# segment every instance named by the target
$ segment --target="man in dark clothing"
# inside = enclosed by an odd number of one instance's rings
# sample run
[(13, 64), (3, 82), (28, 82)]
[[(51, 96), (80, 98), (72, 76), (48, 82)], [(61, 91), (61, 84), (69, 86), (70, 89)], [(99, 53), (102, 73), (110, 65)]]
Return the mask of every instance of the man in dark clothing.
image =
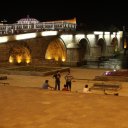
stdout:
[(55, 90), (57, 90), (57, 86), (59, 91), (60, 89), (60, 78), (61, 76), (59, 71), (57, 71), (53, 76), (53, 77), (55, 80)]

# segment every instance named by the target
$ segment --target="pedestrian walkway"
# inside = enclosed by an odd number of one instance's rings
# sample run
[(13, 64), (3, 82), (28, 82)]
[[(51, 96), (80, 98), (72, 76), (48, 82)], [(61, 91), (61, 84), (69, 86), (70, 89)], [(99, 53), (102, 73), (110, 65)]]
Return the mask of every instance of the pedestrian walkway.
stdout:
[[(92, 93), (86, 94), (82, 93), (78, 93), (77, 90), (82, 90), (84, 85), (87, 84), (90, 86), (95, 82), (90, 79), (93, 79), (96, 75), (100, 75), (105, 71), (101, 69), (91, 69), (75, 68), (71, 68), (71, 72), (75, 78), (72, 87), (72, 91), (57, 91), (49, 90), (49, 91), (41, 89), (41, 86), (45, 79), (49, 79), (51, 85), (54, 85), (54, 80), (51, 75), (47, 76), (35, 76), (13, 75), (8, 75), (8, 79), (3, 81), (9, 82), (9, 85), (0, 85), (0, 128), (59, 128), (80, 128), (84, 127), (93, 128), (126, 128), (128, 125), (127, 119), (128, 111), (128, 89), (127, 82), (121, 82), (123, 86), (119, 92), (119, 96), (111, 94), (105, 96), (103, 91), (95, 91)], [(67, 72), (62, 72), (61, 87), (62, 88), (65, 81), (64, 77)]]
[[(93, 84), (97, 81), (92, 80), (96, 77), (95, 76), (99, 75), (99, 76), (103, 74), (104, 71), (106, 71), (106, 69), (94, 69), (78, 68), (71, 68), (71, 72), (73, 76), (76, 79), (73, 79), (72, 84), (72, 92), (77, 92), (78, 90), (82, 90), (85, 84), (88, 84), (90, 88), (91, 86), (92, 88)], [(18, 75), (7, 75), (8, 79), (6, 80), (2, 80), (2, 82), (7, 83), (9, 83), (9, 86), (27, 87), (33, 87), (40, 88), (43, 82), (47, 79), (49, 80), (49, 84), (54, 87), (54, 85), (55, 83), (53, 78), (52, 75), (44, 76), (34, 76)], [(122, 85), (122, 89), (119, 90), (120, 96), (128, 96), (128, 89), (127, 82), (117, 82), (119, 81), (115, 82), (114, 80), (114, 84), (117, 83), (115, 84), (120, 84)], [(64, 84), (65, 84), (65, 78), (64, 78), (67, 73), (68, 72), (62, 72), (61, 75), (61, 83), (60, 90), (62, 89)], [(101, 94), (101, 91), (95, 91), (96, 94), (99, 93)], [(113, 83), (113, 81), (108, 81), (111, 83)], [(100, 81), (103, 82), (107, 82), (105, 81)]]

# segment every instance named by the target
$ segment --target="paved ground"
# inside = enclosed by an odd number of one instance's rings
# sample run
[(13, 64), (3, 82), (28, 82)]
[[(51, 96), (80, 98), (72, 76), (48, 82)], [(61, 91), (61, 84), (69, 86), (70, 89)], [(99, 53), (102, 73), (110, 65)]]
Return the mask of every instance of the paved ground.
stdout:
[[(128, 124), (127, 120), (128, 110), (128, 91), (127, 82), (121, 82), (123, 88), (119, 92), (119, 96), (109, 95), (104, 95), (102, 91), (95, 91), (90, 94), (86, 94), (80, 93), (85, 83), (88, 83), (90, 87), (93, 83), (93, 81), (87, 80), (74, 80), (72, 87), (72, 92), (52, 91), (45, 91), (40, 88), (45, 79), (49, 79), (52, 86), (54, 85), (54, 79), (50, 76), (43, 77), (41, 76), (34, 76), (12, 75), (8, 75), (8, 79), (1, 82), (7, 82), (10, 84), (5, 86), (0, 83), (0, 128), (61, 128), (79, 128), (83, 127), (92, 128), (127, 128)], [(84, 69), (72, 68), (71, 72), (75, 78), (80, 79), (93, 79), (96, 75), (100, 75), (106, 70), (98, 69)], [(62, 73), (61, 84), (61, 89), (65, 82), (64, 77), (66, 73)]]

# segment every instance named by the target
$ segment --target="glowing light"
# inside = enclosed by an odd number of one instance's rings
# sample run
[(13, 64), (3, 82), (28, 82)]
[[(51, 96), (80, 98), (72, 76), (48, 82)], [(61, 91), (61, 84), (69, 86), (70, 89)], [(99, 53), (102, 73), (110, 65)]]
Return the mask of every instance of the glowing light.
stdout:
[(113, 34), (111, 34), (111, 38), (114, 38), (116, 36)]
[(47, 59), (51, 59), (51, 56), (48, 56)]
[(120, 35), (121, 38), (123, 36), (123, 32), (121, 31), (120, 31), (116, 33), (118, 34), (116, 35)]
[(73, 35), (71, 35), (67, 34), (66, 36), (66, 34), (64, 35), (59, 36), (63, 39), (69, 39), (69, 40), (73, 38)]
[(103, 35), (99, 35), (99, 38), (103, 38)]
[(120, 35), (118, 33), (116, 37), (119, 38), (120, 38)]
[(12, 56), (9, 57), (9, 62), (12, 63), (13, 63), (14, 60)]
[(74, 36), (77, 38), (85, 38), (85, 35), (83, 34), (78, 34)]
[(110, 71), (106, 71), (104, 74), (105, 76), (110, 75), (111, 72)]
[(125, 38), (124, 43), (124, 49), (127, 48), (127, 43)]
[(97, 35), (103, 34), (103, 32), (98, 31), (94, 31), (94, 34)]
[(27, 64), (30, 63), (30, 57), (28, 57), (27, 56), (26, 61)]
[(113, 69), (114, 72), (116, 72), (116, 69)]
[(43, 36), (52, 36), (57, 35), (58, 32), (56, 31), (45, 31), (40, 34)]
[(58, 56), (55, 56), (55, 60), (58, 61)]
[(22, 61), (22, 56), (17, 55), (19, 56), (16, 57), (17, 63), (21, 63)]
[(93, 34), (89, 34), (88, 33), (87, 38), (95, 38), (95, 35)]
[(111, 33), (109, 32), (104, 32), (105, 35), (109, 35)]
[(65, 58), (62, 58), (63, 63), (65, 60)]
[[(103, 36), (106, 38), (109, 38), (111, 36), (107, 34)], [(102, 38), (103, 38), (103, 37), (102, 36)]]
[(113, 32), (114, 35), (116, 35), (116, 32)]
[(26, 63), (29, 64), (30, 62), (30, 60), (26, 60)]
[(8, 41), (8, 37), (6, 36), (2, 36), (4, 37), (0, 37), (0, 43), (3, 43)]
[(38, 35), (35, 33), (26, 33), (28, 34), (24, 34), (16, 35), (15, 38), (16, 40), (20, 40), (27, 39), (34, 38)]

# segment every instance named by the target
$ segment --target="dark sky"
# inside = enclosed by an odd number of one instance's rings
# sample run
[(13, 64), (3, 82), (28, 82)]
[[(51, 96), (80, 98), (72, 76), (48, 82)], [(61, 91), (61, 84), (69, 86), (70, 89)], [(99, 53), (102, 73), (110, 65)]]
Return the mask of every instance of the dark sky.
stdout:
[(0, 20), (6, 19), (8, 22), (9, 23), (14, 23), (18, 20), (22, 18), (26, 18), (28, 14), (31, 17), (38, 19), (40, 21), (59, 20), (64, 19), (68, 19), (76, 17), (77, 19), (78, 24), (83, 24), (92, 26), (99, 26), (97, 25), (104, 26), (115, 25), (119, 26), (123, 26), (128, 25), (128, 9), (127, 4), (126, 4), (122, 1), (119, 0), (114, 2), (114, 1), (88, 1), (81, 1), (77, 0), (77, 2), (73, 1), (59, 1), (61, 2), (51, 0), (47, 1), (19, 1), (17, 0), (17, 2), (8, 1), (7, 3), (3, 1), (3, 5), (7, 5), (6, 6), (2, 6), (1, 4), (0, 13)]

